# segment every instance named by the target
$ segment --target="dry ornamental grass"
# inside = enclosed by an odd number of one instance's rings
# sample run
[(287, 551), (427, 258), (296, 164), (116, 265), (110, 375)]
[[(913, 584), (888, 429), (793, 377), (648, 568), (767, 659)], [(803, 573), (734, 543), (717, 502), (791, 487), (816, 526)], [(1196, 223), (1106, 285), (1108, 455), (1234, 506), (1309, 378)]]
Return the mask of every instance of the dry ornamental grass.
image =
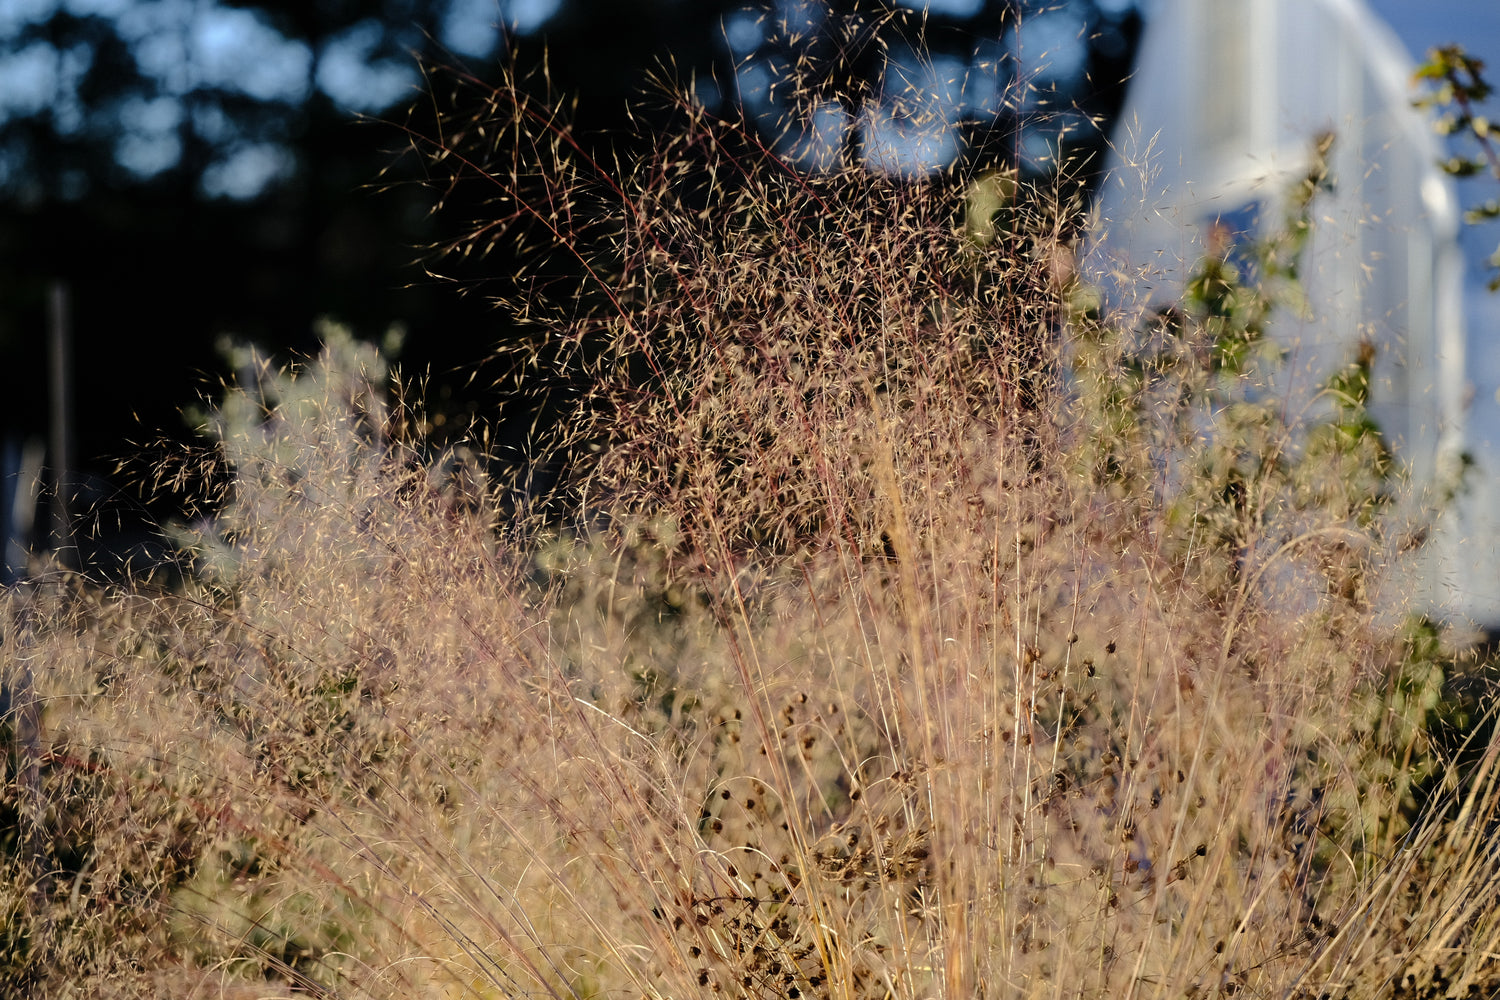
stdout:
[[(40, 736), (16, 741), (7, 776), (0, 980), (12, 996), (732, 998), (736, 1000), (1484, 996), (1497, 989), (1496, 753), (1481, 670), (1369, 597), (1408, 529), (1384, 516), (1401, 484), (1356, 391), (1345, 410), (1295, 427), (1252, 388), (1276, 359), (1263, 330), (1278, 293), (1211, 259), (1179, 308), (1130, 326), (1110, 319), (1074, 272), (1078, 211), (1001, 173), (972, 179), (1000, 194), (966, 201), (957, 177), (912, 184), (852, 166), (808, 176), (780, 161), (748, 129), (682, 101), (652, 156), (624, 166), (590, 160), (558, 114), (508, 86), (425, 150), (439, 168), (492, 186), (495, 212), (473, 241), (534, 240), (537, 272), (516, 279), (527, 335), (506, 347), (539, 419), (523, 475), (506, 474), (507, 456), (432, 463), (379, 355), (330, 326), (319, 358), (229, 389), (207, 420), (212, 447), (162, 472), (220, 484), (202, 519), (178, 530), (188, 568), (177, 584), (51, 576), (6, 594), (6, 669), (33, 677)], [(535, 291), (553, 280), (577, 293), (560, 302)]]

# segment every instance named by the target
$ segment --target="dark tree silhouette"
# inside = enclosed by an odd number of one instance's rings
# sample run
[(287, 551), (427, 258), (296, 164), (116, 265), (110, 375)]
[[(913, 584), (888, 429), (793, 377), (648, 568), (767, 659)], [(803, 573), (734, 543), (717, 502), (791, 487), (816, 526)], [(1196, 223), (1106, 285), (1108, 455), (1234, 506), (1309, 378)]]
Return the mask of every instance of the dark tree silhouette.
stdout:
[[(484, 281), (504, 275), (503, 258), (460, 275), (476, 294), (460, 295), (416, 266), (420, 247), (443, 243), (466, 218), (461, 193), (447, 215), (431, 216), (435, 193), (420, 185), (420, 160), (396, 157), (406, 138), (382, 120), (434, 125), (448, 91), (423, 81), (418, 63), (459, 65), (480, 81), (495, 78), (503, 60), (557, 94), (577, 97), (570, 112), (578, 132), (628, 158), (650, 78), (700, 81), (700, 92), (729, 111), (737, 95), (736, 66), (759, 65), (771, 72), (795, 59), (814, 67), (820, 92), (854, 114), (879, 88), (892, 50), (972, 61), (983, 46), (999, 51), (1018, 17), (1045, 17), (1047, 8), (1001, 0), (942, 4), (931, 14), (875, 3), (736, 0), (564, 0), (538, 31), (520, 38), (454, 23), (459, 0), (231, 0), (192, 8), (196, 20), (171, 21), (169, 3), (63, 0), (32, 13), (0, 13), (0, 75), (13, 84), (0, 99), (0, 369), (7, 381), (0, 437), (13, 441), (43, 436), (46, 412), (44, 339), (46, 291), (60, 279), (73, 290), (78, 455), (99, 490), (115, 457), (161, 432), (189, 434), (177, 410), (224, 367), (215, 347), (225, 337), (252, 340), (272, 350), (311, 350), (317, 316), (331, 316), (374, 339), (396, 322), (407, 330), (404, 371), (431, 372), (428, 403), (461, 423), (467, 409), (493, 410), (469, 368), (507, 335), (505, 317), (488, 309)], [(1128, 5), (1071, 0), (1050, 6), (1066, 11), (1085, 59), (1053, 104), (1105, 119), (1116, 105), (1140, 19)], [(995, 115), (969, 114), (960, 126), (972, 149), (1015, 160), (1018, 110), (998, 105)], [(1085, 153), (1099, 144), (1100, 131), (1086, 128), (1070, 141)], [(1000, 71), (1016, 78), (1027, 67), (1001, 57)], [(868, 31), (847, 30), (853, 12), (866, 19)], [(761, 112), (773, 140), (775, 115)]]

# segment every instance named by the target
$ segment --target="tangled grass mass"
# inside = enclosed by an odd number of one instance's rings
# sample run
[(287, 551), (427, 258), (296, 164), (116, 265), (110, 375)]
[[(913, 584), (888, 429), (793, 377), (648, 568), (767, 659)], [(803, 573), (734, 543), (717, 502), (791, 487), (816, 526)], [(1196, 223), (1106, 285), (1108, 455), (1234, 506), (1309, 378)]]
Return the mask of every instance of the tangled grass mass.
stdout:
[(551, 110), (509, 86), (423, 149), (435, 170), (493, 191), (492, 213), (455, 253), (512, 240), (532, 263), (505, 306), (522, 330), (500, 358), (533, 428), (524, 455), (432, 450), (379, 353), (330, 325), (320, 357), (281, 371), (265, 361), (204, 414), (205, 447), (161, 466), (161, 487), (198, 483), (202, 516), (176, 527), (183, 572), (106, 583), (58, 571), (3, 595), (9, 754), (0, 855), (0, 985), (12, 997), (546, 997), (555, 1000), (908, 1000), (1482, 997), (1500, 993), (1500, 790), (1489, 664), (1400, 600), (1402, 565), (1435, 518), (1366, 414), (1371, 348), (1357, 353), (1310, 413), (1286, 414), (1264, 387), (1280, 356), (1267, 324), (1293, 293), (1322, 169), (1293, 191), (1285, 227), (1245, 256), (1210, 256), (1172, 309), (1107, 309), (1078, 272), (1079, 211), (1003, 171), (915, 184), (852, 167), (809, 176), (789, 167), (747, 130), (683, 101), (652, 155), (627, 165), (593, 161)]

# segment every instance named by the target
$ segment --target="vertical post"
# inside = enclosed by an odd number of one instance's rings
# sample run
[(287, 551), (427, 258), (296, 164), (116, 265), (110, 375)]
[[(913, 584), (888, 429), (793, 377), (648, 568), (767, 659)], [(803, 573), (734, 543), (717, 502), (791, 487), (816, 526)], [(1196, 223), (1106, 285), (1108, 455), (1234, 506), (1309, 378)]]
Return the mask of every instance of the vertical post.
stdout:
[(55, 280), (49, 290), (49, 442), (53, 484), (51, 546), (59, 567), (76, 568), (71, 509), (75, 484), (73, 478), (74, 458), (73, 454), (72, 345), (69, 291), (65, 281)]
[[(12, 756), (18, 811), (17, 859), (29, 869), (30, 883), (25, 905), (32, 920), (33, 950), (44, 956), (52, 944), (48, 901), (53, 889), (46, 823), (46, 805), (42, 777), (42, 714), (30, 662), (35, 624), (35, 583), (10, 582), (5, 621), (0, 626), (0, 739), (9, 744), (3, 750)], [(48, 312), (49, 451), (54, 493), (52, 504), (52, 545), (59, 565), (69, 565), (74, 554), (70, 510), (73, 457), (72, 434), (71, 335), (66, 284), (55, 280), (49, 289)], [(17, 503), (35, 505), (35, 487), (22, 491), (18, 486)], [(28, 464), (23, 455), (18, 472), (22, 479)]]

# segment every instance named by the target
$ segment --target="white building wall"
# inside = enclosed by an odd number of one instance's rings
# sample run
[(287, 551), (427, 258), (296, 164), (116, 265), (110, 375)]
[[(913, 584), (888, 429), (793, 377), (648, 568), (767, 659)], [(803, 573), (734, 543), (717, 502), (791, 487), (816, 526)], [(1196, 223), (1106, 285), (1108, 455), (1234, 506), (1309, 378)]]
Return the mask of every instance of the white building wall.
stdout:
[[(1202, 253), (1208, 228), (1217, 221), (1255, 218), (1259, 233), (1281, 224), (1283, 192), (1305, 171), (1313, 136), (1331, 129), (1337, 138), (1329, 161), (1335, 187), (1315, 203), (1317, 226), (1303, 270), (1312, 316), (1279, 315), (1273, 332), (1289, 352), (1277, 383), (1295, 408), (1314, 407), (1317, 390), (1331, 372), (1351, 359), (1362, 337), (1378, 346), (1371, 411), (1417, 484), (1430, 484), (1451, 468), (1463, 448), (1464, 340), (1457, 204), (1451, 183), (1436, 166), (1442, 150), (1426, 119), (1411, 107), (1411, 62), (1397, 39), (1357, 0), (1158, 0), (1146, 29), (1098, 206), (1102, 234), (1094, 264), (1105, 255), (1147, 290), (1142, 308), (1174, 300)], [(1462, 553), (1463, 522), (1450, 513), (1438, 538), (1416, 557), (1400, 590), (1431, 610), (1500, 625), (1500, 590), (1485, 578), (1500, 573)]]

